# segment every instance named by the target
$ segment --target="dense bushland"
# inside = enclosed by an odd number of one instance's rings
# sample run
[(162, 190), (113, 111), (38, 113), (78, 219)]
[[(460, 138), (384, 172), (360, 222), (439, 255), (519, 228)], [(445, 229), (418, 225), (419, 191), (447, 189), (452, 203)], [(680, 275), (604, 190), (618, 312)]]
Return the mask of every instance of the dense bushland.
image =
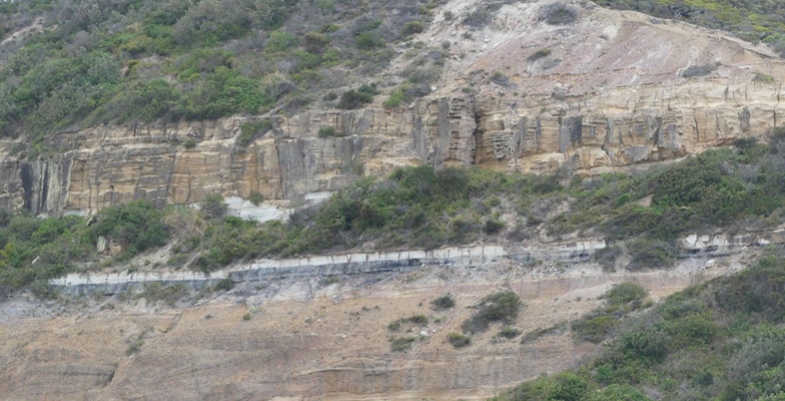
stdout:
[[(525, 383), (497, 397), (494, 401), (556, 400), (644, 400), (651, 398), (666, 400), (778, 400), (783, 398), (782, 388), (785, 384), (785, 342), (783, 288), (785, 281), (785, 253), (781, 247), (774, 248), (755, 265), (733, 276), (719, 278), (698, 286), (691, 287), (668, 298), (658, 306), (627, 315), (622, 321), (598, 358), (581, 368)], [(617, 301), (639, 298), (636, 290), (629, 286)], [(608, 302), (615, 302), (611, 295)]]
[(79, 0), (71, 2), (32, 0), (0, 4), (0, 39), (9, 39), (0, 46), (0, 136), (15, 136), (24, 132), (31, 140), (28, 157), (55, 150), (45, 141), (53, 132), (108, 123), (211, 119), (238, 113), (260, 114), (279, 106), (289, 113), (315, 100), (333, 104), (336, 99), (324, 100), (317, 93), (333, 88), (346, 92), (338, 105), (351, 109), (369, 101), (376, 91), (351, 89), (385, 68), (395, 54), (389, 45), (397, 40), (408, 41), (411, 35), (422, 31), (430, 20), (429, 9), (415, 0), (372, 4), (355, 0), (214, 0), (195, 2), (176, 0)]
[(163, 246), (167, 243), (170, 228), (161, 221), (165, 211), (157, 209), (149, 202), (134, 202), (129, 204), (107, 209), (100, 214), (98, 222), (89, 226), (86, 219), (76, 216), (67, 216), (60, 218), (40, 218), (25, 214), (13, 216), (6, 211), (0, 212), (0, 296), (31, 285), (33, 289), (41, 295), (46, 295), (46, 281), (51, 278), (63, 275), (76, 269), (79, 263), (98, 260), (95, 245), (99, 236), (104, 236), (122, 247), (122, 252), (115, 257), (119, 260), (126, 260), (149, 249)]

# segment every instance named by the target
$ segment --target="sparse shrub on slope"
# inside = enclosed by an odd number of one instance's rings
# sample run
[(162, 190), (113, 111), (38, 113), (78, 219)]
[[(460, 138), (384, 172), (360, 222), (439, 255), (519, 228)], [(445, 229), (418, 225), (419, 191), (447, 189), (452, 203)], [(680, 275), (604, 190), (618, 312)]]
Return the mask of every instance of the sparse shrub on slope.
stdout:
[(514, 322), (523, 304), (516, 293), (509, 291), (505, 291), (489, 295), (482, 299), (478, 306), (478, 311), (473, 314), (470, 318), (463, 322), (461, 328), (466, 333), (478, 333), (487, 330), (491, 323), (499, 322), (510, 324)]
[(470, 345), (472, 340), (470, 336), (468, 336), (458, 333), (449, 333), (447, 337), (449, 343), (455, 348), (462, 348)]
[(578, 12), (568, 5), (561, 3), (552, 3), (544, 6), (541, 8), (539, 19), (551, 25), (564, 25), (572, 23), (576, 21), (578, 17)]
[(375, 85), (363, 85), (357, 90), (351, 90), (347, 91), (342, 94), (337, 107), (344, 109), (355, 109), (373, 101), (373, 98), (378, 92)]
[(703, 64), (701, 65), (697, 65), (689, 67), (682, 71), (682, 77), (687, 78), (703, 77), (708, 75), (717, 69), (717, 66), (714, 64)]
[(439, 310), (449, 309), (455, 306), (455, 301), (453, 297), (449, 294), (440, 297), (435, 299), (430, 303), (434, 309)]

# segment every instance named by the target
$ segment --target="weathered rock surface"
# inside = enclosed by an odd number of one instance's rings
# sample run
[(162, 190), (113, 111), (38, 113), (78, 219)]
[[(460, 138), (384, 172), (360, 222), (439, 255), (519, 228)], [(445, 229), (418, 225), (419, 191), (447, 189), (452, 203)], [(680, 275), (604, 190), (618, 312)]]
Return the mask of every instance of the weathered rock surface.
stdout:
[[(110, 205), (137, 199), (149, 199), (159, 204), (200, 202), (209, 193), (245, 197), (257, 190), (267, 199), (299, 199), (310, 193), (339, 190), (360, 174), (383, 174), (398, 166), (415, 164), (479, 166), (507, 171), (544, 172), (569, 162), (583, 174), (682, 157), (744, 137), (762, 135), (777, 125), (785, 64), (765, 47), (751, 45), (718, 32), (670, 21), (654, 20), (641, 14), (606, 10), (587, 2), (568, 5), (579, 13), (576, 23), (553, 26), (539, 20), (540, 9), (552, 0), (504, 5), (488, 27), (471, 32), (473, 39), (459, 38), (468, 28), (437, 18), (420, 39), (455, 42), (442, 81), (435, 92), (409, 106), (396, 109), (379, 108), (384, 96), (377, 96), (377, 105), (357, 111), (307, 110), (293, 116), (274, 118), (274, 129), (245, 148), (235, 143), (243, 123), (254, 118), (238, 116), (214, 121), (99, 127), (58, 134), (50, 144), (61, 153), (34, 161), (16, 160), (12, 142), (0, 145), (0, 206), (53, 214), (68, 212), (91, 213)], [(682, 76), (689, 66), (712, 65), (706, 76), (686, 78)], [(473, 2), (455, 1), (444, 6), (460, 15), (472, 9)], [(333, 126), (342, 137), (318, 138), (318, 129)], [(489, 80), (495, 71), (504, 75), (501, 85)], [(549, 55), (533, 60), (533, 52), (547, 48)], [(188, 139), (197, 145), (189, 150), (183, 145)]]
[[(510, 261), (468, 266), (427, 266), (403, 274), (342, 277), (339, 283), (326, 285), (317, 279), (273, 280), (265, 286), (238, 286), (229, 294), (187, 309), (160, 309), (141, 299), (93, 296), (65, 303), (67, 311), (53, 316), (60, 306), (43, 307), (18, 301), (0, 304), (0, 399), (19, 400), (154, 400), (329, 399), (336, 400), (385, 399), (413, 400), (430, 399), (482, 399), (495, 391), (546, 372), (556, 372), (579, 364), (595, 352), (594, 344), (575, 342), (568, 333), (560, 330), (520, 345), (519, 340), (497, 341), (492, 338), (502, 326), (496, 324), (488, 332), (474, 336), (471, 346), (456, 350), (445, 340), (449, 332), (459, 332), (461, 323), (475, 311), (468, 307), (489, 293), (502, 288), (517, 292), (527, 305), (514, 325), (527, 333), (578, 317), (603, 302), (599, 297), (614, 283), (634, 280), (650, 290), (654, 299), (700, 281), (742, 268), (739, 254), (710, 262), (701, 258), (685, 259), (668, 271), (605, 274), (593, 263), (579, 263), (569, 266), (547, 262), (533, 269)], [(386, 326), (392, 321), (422, 313), (430, 317), (428, 325), (392, 333)], [(427, 333), (406, 352), (391, 352), (389, 337), (416, 336), (421, 332)], [(444, 311), (431, 311), (429, 301), (448, 292), (455, 294), (457, 307)]]

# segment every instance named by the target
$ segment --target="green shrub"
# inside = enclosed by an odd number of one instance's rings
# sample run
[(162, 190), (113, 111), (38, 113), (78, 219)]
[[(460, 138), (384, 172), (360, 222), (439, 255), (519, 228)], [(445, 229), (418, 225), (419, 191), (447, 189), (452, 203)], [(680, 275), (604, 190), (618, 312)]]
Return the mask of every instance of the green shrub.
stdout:
[(173, 256), (168, 260), (167, 261), (166, 265), (169, 266), (173, 267), (178, 268), (182, 267), (188, 260), (189, 256), (185, 254), (179, 254)]
[(546, 48), (543, 48), (536, 51), (530, 55), (527, 59), (529, 61), (534, 61), (547, 57), (551, 54), (551, 50)]
[(609, 305), (615, 306), (619, 306), (631, 303), (636, 303), (640, 304), (644, 298), (648, 295), (648, 291), (639, 285), (631, 282), (625, 282), (623, 283), (614, 285), (611, 290), (604, 294), (603, 298), (607, 299)]
[(288, 32), (280, 31), (275, 31), (270, 33), (270, 35), (265, 45), (265, 51), (269, 53), (282, 52), (296, 46), (298, 41), (296, 37)]
[(263, 121), (251, 122), (242, 124), (241, 129), (241, 133), (238, 139), (238, 142), (241, 147), (246, 147), (269, 131), (272, 127), (272, 122), (269, 120), (261, 120)]
[(202, 211), (206, 217), (211, 219), (218, 218), (222, 217), (227, 211), (228, 207), (224, 201), (223, 196), (219, 194), (211, 194), (213, 195), (208, 195), (202, 203)]
[(602, 267), (604, 272), (611, 272), (615, 271), (615, 266), (617, 258), (622, 255), (623, 251), (620, 247), (615, 245), (611, 245), (599, 250), (594, 253), (593, 257)]
[(187, 149), (192, 149), (196, 147), (197, 143), (194, 139), (190, 138), (185, 141), (184, 146)]
[(628, 385), (618, 385), (614, 384), (603, 388), (586, 394), (586, 396), (581, 400), (588, 401), (649, 401), (649, 399), (633, 387)]
[(633, 258), (628, 268), (632, 270), (638, 270), (644, 268), (657, 268), (670, 266), (676, 260), (677, 252), (675, 246), (668, 242), (652, 239), (640, 238), (632, 241), (628, 244), (630, 256)]
[(540, 19), (551, 25), (563, 25), (570, 24), (576, 21), (578, 17), (577, 11), (567, 5), (559, 3), (552, 3), (541, 8), (539, 20)]
[(571, 326), (574, 336), (581, 340), (598, 344), (605, 340), (612, 331), (617, 326), (617, 319), (609, 315), (601, 315), (599, 316), (582, 318), (576, 321), (572, 322)]
[(648, 331), (641, 331), (629, 333), (625, 335), (621, 338), (621, 350), (628, 358), (640, 360), (649, 363), (659, 363), (663, 361), (667, 355), (667, 337), (660, 332), (653, 329)]
[(490, 399), (493, 401), (532, 401), (549, 400), (580, 401), (583, 395), (587, 393), (590, 388), (588, 382), (583, 378), (571, 372), (563, 372), (551, 377), (541, 377), (532, 381), (525, 382), (506, 393)]
[(400, 319), (390, 323), (388, 326), (388, 330), (393, 331), (399, 331), (401, 327), (401, 321)]
[(391, 345), (391, 350), (394, 352), (401, 352), (410, 349), (412, 345), (416, 340), (416, 337), (399, 337), (392, 340)]
[(440, 310), (449, 309), (455, 306), (455, 301), (452, 295), (448, 294), (441, 297), (439, 297), (431, 301), (431, 305), (433, 309)]
[(554, 377), (555, 385), (552, 389), (549, 399), (571, 401), (579, 401), (589, 388), (588, 382), (582, 377), (570, 372), (565, 372), (559, 374)]
[(682, 77), (686, 78), (701, 77), (708, 75), (717, 69), (717, 66), (714, 64), (705, 64), (699, 65), (691, 66), (682, 71)]
[(363, 84), (357, 91), (351, 90), (344, 92), (341, 97), (337, 106), (343, 109), (356, 109), (364, 105), (373, 101), (373, 97), (378, 93), (374, 85), (367, 85)]
[(505, 327), (497, 333), (496, 337), (500, 338), (513, 339), (517, 337), (522, 333), (519, 329), (511, 327)]
[(419, 326), (424, 326), (428, 325), (429, 321), (428, 317), (424, 315), (413, 315), (413, 316), (406, 318), (399, 319), (390, 323), (388, 326), (388, 330), (393, 331), (397, 331), (401, 330), (403, 324), (407, 324), (408, 323), (413, 324)]
[(150, 201), (136, 201), (126, 204), (112, 207), (105, 209), (99, 213), (97, 223), (90, 226), (89, 235), (92, 241), (97, 241), (99, 236), (103, 236), (122, 246), (124, 251), (118, 256), (122, 259), (128, 259), (149, 249), (164, 246), (169, 238), (169, 229), (162, 221), (163, 211), (156, 208)]
[(486, 10), (476, 10), (466, 15), (462, 21), (462, 25), (468, 26), (474, 28), (481, 28), (487, 25), (490, 21), (492, 17), (491, 13)]
[(447, 337), (449, 343), (455, 348), (460, 348), (465, 347), (470, 345), (472, 340), (471, 337), (458, 333), (450, 332)]
[(307, 52), (315, 54), (320, 54), (324, 52), (327, 46), (330, 41), (330, 37), (320, 33), (316, 32), (307, 32), (303, 37), (303, 46)]
[(264, 197), (260, 192), (256, 191), (252, 191), (249, 195), (249, 200), (253, 205), (258, 206), (264, 201)]
[(130, 344), (128, 348), (126, 349), (125, 353), (128, 357), (139, 352), (144, 344), (143, 340), (139, 339)]
[(213, 286), (214, 291), (229, 291), (234, 287), (234, 283), (232, 279), (228, 277), (221, 280)]
[(505, 291), (489, 295), (482, 299), (478, 306), (478, 311), (470, 318), (463, 322), (462, 326), (462, 330), (467, 333), (475, 333), (485, 331), (491, 322), (502, 322), (508, 324), (513, 323), (517, 317), (522, 304), (518, 295), (510, 291)]
[(411, 102), (411, 97), (406, 94), (408, 87), (407, 85), (403, 85), (403, 86), (393, 91), (388, 99), (384, 103), (384, 107), (389, 108), (395, 108), (400, 106), (404, 102)]
[(30, 287), (30, 291), (37, 299), (42, 300), (57, 299), (58, 295), (53, 286), (49, 284), (49, 282), (41, 279), (34, 282)]
[(422, 315), (414, 315), (404, 320), (414, 324), (423, 326), (428, 324), (429, 320), (426, 316)]
[(538, 339), (544, 336), (551, 334), (560, 332), (567, 325), (564, 323), (560, 323), (549, 327), (536, 329), (525, 334), (521, 340), (520, 344), (526, 344)]
[(410, 36), (414, 34), (422, 33), (424, 30), (424, 26), (422, 22), (418, 21), (412, 21), (406, 23), (403, 27), (401, 33), (403, 37)]
[(321, 127), (318, 132), (318, 136), (321, 138), (339, 137), (343, 135), (338, 133), (334, 127), (330, 126), (324, 126), (326, 127)]
[(372, 31), (374, 32), (363, 32), (358, 35), (355, 40), (355, 44), (358, 49), (365, 50), (372, 50), (384, 46), (384, 42), (378, 32)]
[(775, 81), (774, 77), (770, 75), (758, 72), (755, 72), (753, 78), (753, 82), (760, 83), (769, 84), (773, 84)]
[(149, 303), (154, 303), (160, 301), (166, 304), (171, 308), (175, 307), (177, 302), (188, 294), (188, 289), (183, 284), (179, 284), (164, 286), (160, 283), (154, 282), (155, 283), (145, 284), (143, 292), (136, 295), (136, 298), (144, 298)]
[(665, 332), (671, 337), (673, 342), (688, 346), (698, 344), (707, 344), (712, 342), (716, 336), (719, 329), (716, 324), (703, 316), (697, 316), (693, 315), (669, 322), (664, 327)]
[(485, 221), (482, 229), (485, 234), (490, 235), (495, 235), (499, 233), (505, 227), (504, 223), (498, 220), (490, 219)]

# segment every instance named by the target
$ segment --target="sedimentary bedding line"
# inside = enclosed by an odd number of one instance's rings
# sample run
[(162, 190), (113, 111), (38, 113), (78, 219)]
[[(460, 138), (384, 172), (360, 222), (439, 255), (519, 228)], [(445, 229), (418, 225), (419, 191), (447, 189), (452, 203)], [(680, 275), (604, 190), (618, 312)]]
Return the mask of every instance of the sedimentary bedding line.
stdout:
[(174, 272), (152, 272), (89, 274), (72, 273), (60, 278), (50, 280), (50, 284), (57, 287), (114, 286), (126, 286), (140, 283), (161, 282), (174, 282), (191, 283), (199, 286), (229, 278), (236, 282), (247, 281), (259, 281), (272, 278), (295, 277), (315, 277), (337, 275), (345, 275), (399, 271), (428, 264), (447, 264), (462, 260), (469, 262), (483, 262), (507, 256), (507, 252), (500, 246), (478, 246), (469, 248), (449, 248), (430, 251), (405, 251), (386, 253), (363, 253), (276, 260), (261, 260), (233, 268), (212, 272), (208, 274), (190, 271)]
[[(75, 293), (96, 291), (123, 292), (145, 283), (183, 284), (195, 289), (214, 284), (227, 278), (235, 282), (256, 282), (287, 278), (314, 278), (343, 275), (371, 274), (408, 271), (427, 265), (469, 265), (491, 262), (506, 259), (521, 263), (540, 261), (576, 262), (589, 260), (596, 251), (607, 247), (606, 241), (602, 239), (589, 239), (575, 242), (558, 244), (544, 247), (519, 248), (513, 253), (508, 252), (500, 245), (486, 245), (471, 247), (456, 247), (433, 250), (416, 250), (379, 253), (360, 253), (285, 259), (264, 259), (231, 268), (208, 273), (190, 271), (170, 272), (96, 273), (74, 273), (48, 281), (61, 292)], [(735, 236), (717, 235), (688, 235), (681, 242), (682, 257), (694, 257), (699, 254), (718, 256), (721, 252), (728, 252), (730, 248), (785, 242), (782, 229), (763, 236), (749, 233)]]

